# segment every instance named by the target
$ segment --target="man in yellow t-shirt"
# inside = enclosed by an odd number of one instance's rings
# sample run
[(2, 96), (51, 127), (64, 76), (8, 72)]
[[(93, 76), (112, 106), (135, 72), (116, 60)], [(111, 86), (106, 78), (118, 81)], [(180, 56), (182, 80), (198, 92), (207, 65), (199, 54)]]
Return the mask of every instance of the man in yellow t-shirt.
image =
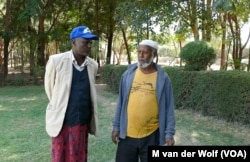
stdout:
[(164, 145), (173, 146), (175, 142), (174, 138), (175, 132), (175, 124), (174, 101), (172, 86), (170, 79), (166, 72), (158, 65), (153, 61), (155, 57), (157, 57), (158, 44), (154, 41), (150, 40), (144, 40), (139, 44), (137, 53), (138, 61), (137, 63), (129, 65), (127, 70), (123, 74), (121, 78), (118, 98), (116, 110), (113, 122), (112, 141), (116, 144), (118, 144), (116, 155), (116, 162), (139, 162), (147, 162), (148, 154), (147, 152), (148, 146), (157, 145)]
[(156, 95), (155, 90), (155, 84), (157, 73), (158, 72), (154, 72), (150, 74), (145, 74), (139, 69), (137, 69), (135, 75), (132, 85), (129, 97), (127, 109), (128, 122), (127, 131), (127, 135), (128, 137), (137, 138), (142, 138), (147, 136), (151, 134), (158, 129), (159, 125), (158, 118), (158, 108)]

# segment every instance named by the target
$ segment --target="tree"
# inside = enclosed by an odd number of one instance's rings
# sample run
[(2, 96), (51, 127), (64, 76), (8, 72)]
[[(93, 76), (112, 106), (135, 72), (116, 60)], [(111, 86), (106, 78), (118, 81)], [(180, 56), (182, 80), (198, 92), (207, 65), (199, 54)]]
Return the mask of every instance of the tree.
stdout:
[(244, 9), (249, 8), (250, 4), (250, 2), (249, 1), (241, 0), (228, 0), (230, 1), (224, 0), (216, 0), (214, 3), (214, 9), (215, 7), (222, 16), (219, 17), (221, 21), (222, 33), (222, 60), (221, 64), (224, 68), (224, 57), (226, 34), (226, 30), (229, 32), (228, 39), (232, 44), (232, 55), (235, 69), (240, 69), (241, 67), (241, 62), (243, 51), (247, 44), (250, 38), (250, 31), (247, 39), (244, 45), (241, 39), (241, 29), (242, 25), (248, 21), (249, 11)]
[[(130, 0), (130, 1), (123, 2), (125, 1), (119, 3), (116, 8), (116, 13), (118, 13), (114, 15), (114, 18), (117, 23), (118, 32), (119, 30), (120, 32), (121, 30), (123, 39), (127, 53), (128, 63), (129, 65), (131, 62), (131, 46), (133, 46), (138, 45), (141, 40), (144, 39), (156, 39), (160, 40), (160, 38), (155, 38), (155, 33), (153, 29), (159, 22), (158, 12), (158, 8), (163, 6), (165, 6), (160, 3), (166, 1), (158, 1), (142, 0), (134, 1)], [(129, 41), (132, 42), (129, 46)], [(135, 39), (136, 43), (133, 43)]]
[(196, 40), (188, 43), (183, 47), (180, 53), (180, 57), (186, 63), (185, 68), (188, 70), (195, 71), (206, 70), (208, 65), (216, 58), (215, 50), (206, 43), (208, 42)]
[(8, 69), (9, 53), (9, 46), (12, 39), (17, 36), (15, 34), (17, 33), (19, 24), (16, 24), (18, 15), (20, 14), (22, 7), (22, 5), (24, 2), (20, 0), (21, 1), (16, 2), (12, 0), (6, 0), (5, 4), (3, 4), (5, 7), (5, 15), (2, 11), (1, 13), (3, 16), (3, 28), (1, 34), (4, 40), (3, 41), (3, 57), (3, 65), (1, 68), (0, 75), (2, 76), (0, 81), (3, 85), (7, 77), (8, 73)]

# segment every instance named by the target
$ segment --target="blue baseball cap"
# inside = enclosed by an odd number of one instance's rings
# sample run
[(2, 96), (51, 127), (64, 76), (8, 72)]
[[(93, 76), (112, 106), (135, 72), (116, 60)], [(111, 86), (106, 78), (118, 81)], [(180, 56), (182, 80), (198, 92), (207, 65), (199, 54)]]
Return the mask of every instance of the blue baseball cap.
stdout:
[(75, 27), (71, 32), (70, 35), (70, 39), (78, 38), (79, 37), (87, 39), (97, 40), (99, 39), (98, 36), (94, 35), (90, 30), (88, 27), (84, 26), (77, 26), (79, 27)]

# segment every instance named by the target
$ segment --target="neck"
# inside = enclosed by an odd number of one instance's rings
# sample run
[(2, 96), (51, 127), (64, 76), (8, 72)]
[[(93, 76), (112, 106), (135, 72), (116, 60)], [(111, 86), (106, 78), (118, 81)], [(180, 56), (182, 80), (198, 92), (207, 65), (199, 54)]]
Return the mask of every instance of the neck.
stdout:
[(78, 65), (80, 65), (85, 61), (86, 57), (87, 56), (79, 55), (75, 55), (74, 53), (74, 56), (76, 60)]

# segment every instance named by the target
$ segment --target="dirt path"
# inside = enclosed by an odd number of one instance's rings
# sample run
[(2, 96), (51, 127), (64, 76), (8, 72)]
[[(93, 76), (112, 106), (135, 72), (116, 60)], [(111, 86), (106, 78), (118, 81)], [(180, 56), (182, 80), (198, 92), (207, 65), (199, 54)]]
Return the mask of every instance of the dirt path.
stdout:
[(103, 95), (103, 91), (105, 90), (106, 86), (106, 84), (96, 84), (97, 97), (97, 101), (100, 102), (105, 103), (103, 102), (108, 102), (104, 96)]

